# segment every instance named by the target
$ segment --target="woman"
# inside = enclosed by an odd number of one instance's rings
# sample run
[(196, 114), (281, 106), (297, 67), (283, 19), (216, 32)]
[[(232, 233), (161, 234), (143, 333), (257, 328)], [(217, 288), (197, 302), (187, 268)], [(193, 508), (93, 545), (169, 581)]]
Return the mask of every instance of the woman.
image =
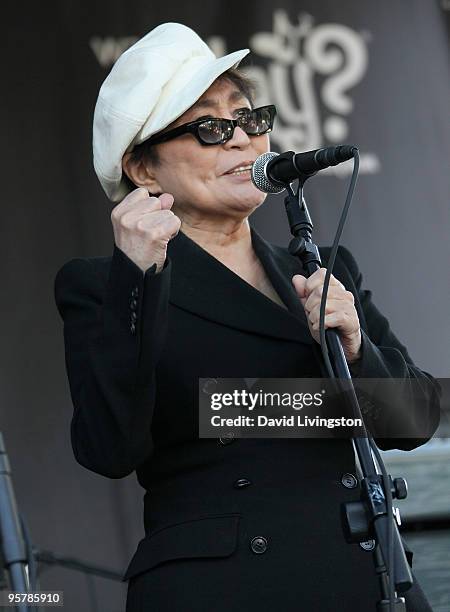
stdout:
[[(61, 268), (56, 280), (56, 300), (65, 324), (66, 360), (73, 403), (72, 442), (76, 459), (87, 468), (111, 478), (121, 478), (136, 470), (140, 484), (146, 489), (144, 519), (146, 534), (124, 576), (129, 580), (127, 610), (190, 611), (209, 610), (373, 610), (379, 595), (371, 553), (344, 541), (339, 515), (341, 504), (359, 497), (356, 479), (343, 478), (357, 471), (350, 440), (240, 439), (199, 439), (197, 409), (198, 379), (207, 377), (220, 388), (220, 378), (265, 377), (319, 377), (325, 375), (316, 343), (323, 269), (306, 279), (300, 263), (284, 249), (270, 245), (248, 224), (248, 217), (266, 197), (251, 183), (249, 167), (261, 153), (268, 151), (274, 108), (254, 109), (249, 82), (234, 69), (247, 50), (217, 59), (194, 31), (175, 23), (157, 27), (121, 56), (101, 88), (94, 118), (94, 166), (106, 194), (117, 204), (111, 214), (115, 243), (112, 258), (74, 259)], [(361, 376), (420, 379), (423, 391), (419, 402), (411, 407), (411, 418), (420, 424), (416, 440), (385, 440), (382, 447), (410, 448), (426, 441), (436, 429), (439, 409), (433, 380), (415, 366), (362, 286), (360, 274), (350, 252), (341, 249), (328, 295), (326, 325), (338, 329), (350, 368)], [(409, 594), (408, 610), (419, 609)], [(330, 251), (321, 249), (324, 265)]]

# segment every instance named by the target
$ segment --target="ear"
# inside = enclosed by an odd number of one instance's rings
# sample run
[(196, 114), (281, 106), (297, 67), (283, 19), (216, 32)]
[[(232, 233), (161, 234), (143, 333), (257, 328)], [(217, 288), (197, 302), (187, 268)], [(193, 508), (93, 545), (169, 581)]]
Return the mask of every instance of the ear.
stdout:
[(143, 161), (135, 162), (131, 162), (131, 152), (129, 152), (124, 154), (122, 161), (122, 167), (123, 171), (133, 183), (139, 187), (144, 187), (148, 189), (149, 193), (153, 194), (158, 193), (162, 193), (162, 190), (155, 176), (152, 165)]

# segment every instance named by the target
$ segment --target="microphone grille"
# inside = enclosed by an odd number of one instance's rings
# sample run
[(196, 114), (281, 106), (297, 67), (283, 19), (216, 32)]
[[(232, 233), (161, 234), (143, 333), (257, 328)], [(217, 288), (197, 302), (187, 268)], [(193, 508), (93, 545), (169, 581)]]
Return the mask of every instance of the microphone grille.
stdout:
[(279, 193), (285, 189), (284, 187), (278, 186), (273, 183), (267, 178), (266, 171), (267, 164), (273, 159), (278, 156), (278, 153), (272, 152), (268, 152), (259, 156), (252, 165), (251, 173), (251, 177), (254, 184), (260, 191), (267, 193)]

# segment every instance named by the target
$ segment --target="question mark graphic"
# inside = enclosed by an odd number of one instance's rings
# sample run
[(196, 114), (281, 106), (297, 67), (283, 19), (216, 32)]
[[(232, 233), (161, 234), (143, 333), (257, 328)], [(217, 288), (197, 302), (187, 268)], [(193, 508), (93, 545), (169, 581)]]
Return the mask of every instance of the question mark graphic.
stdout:
[[(367, 69), (368, 57), (366, 46), (361, 36), (346, 26), (339, 24), (324, 24), (312, 29), (305, 41), (304, 52), (310, 64), (318, 73), (331, 76), (325, 80), (320, 91), (323, 103), (331, 110), (342, 115), (348, 115), (353, 107), (353, 102), (346, 91), (359, 82)], [(330, 142), (342, 142), (347, 138), (348, 130), (348, 124), (342, 116), (332, 115), (325, 120), (323, 125), (324, 135)]]

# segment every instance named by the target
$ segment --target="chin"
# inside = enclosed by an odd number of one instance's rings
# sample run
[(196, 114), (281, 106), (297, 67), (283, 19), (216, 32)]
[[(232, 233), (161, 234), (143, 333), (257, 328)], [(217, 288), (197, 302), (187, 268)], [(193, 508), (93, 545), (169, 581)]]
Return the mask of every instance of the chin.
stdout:
[(242, 200), (238, 202), (234, 202), (229, 204), (229, 210), (235, 213), (240, 217), (245, 218), (249, 217), (263, 202), (264, 198), (261, 198), (257, 200), (253, 198), (252, 200)]
[(233, 204), (241, 209), (248, 209), (251, 211), (255, 209), (261, 205), (265, 200), (268, 195), (258, 190), (252, 185), (247, 188), (239, 193), (233, 194)]

